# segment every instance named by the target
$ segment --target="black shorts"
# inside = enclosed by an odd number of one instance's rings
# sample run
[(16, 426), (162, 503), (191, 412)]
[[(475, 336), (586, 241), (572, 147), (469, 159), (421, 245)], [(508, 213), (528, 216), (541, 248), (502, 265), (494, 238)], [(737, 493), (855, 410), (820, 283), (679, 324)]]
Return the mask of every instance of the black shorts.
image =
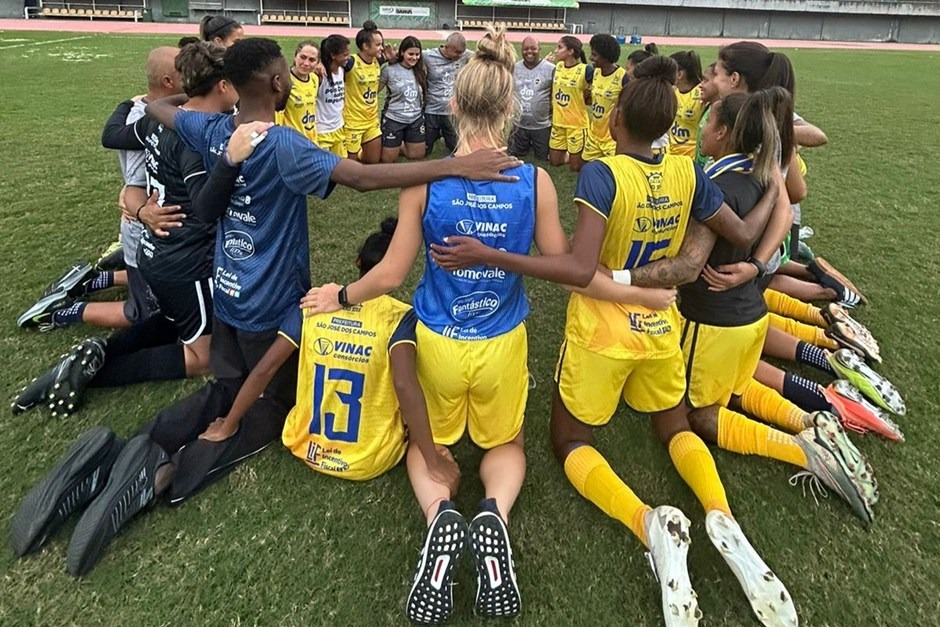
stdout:
[[(259, 332), (242, 331), (215, 318), (210, 348), (210, 369), (214, 377), (220, 380), (231, 379), (244, 380), (258, 363), (279, 335), (278, 330)], [(276, 400), (288, 409), (294, 406), (296, 397), (297, 367), (297, 358), (296, 353), (278, 371), (265, 389), (264, 396)]]
[(533, 152), (535, 157), (542, 160), (547, 160), (549, 152), (549, 140), (551, 132), (551, 127), (536, 130), (514, 127), (509, 137), (508, 144), (508, 152), (512, 156), (521, 158), (528, 155), (530, 151)]
[(161, 312), (158, 301), (138, 268), (126, 266), (128, 295), (124, 305), (124, 315), (129, 322), (134, 323), (143, 321)]
[(382, 141), (383, 147), (390, 148), (396, 148), (401, 146), (402, 142), (414, 144), (420, 144), (425, 143), (426, 136), (424, 115), (411, 122), (405, 123), (396, 121), (387, 117), (383, 117), (382, 124), (382, 130), (383, 136)]
[(211, 334), (213, 317), (212, 298), (212, 279), (207, 277), (200, 280), (185, 282), (150, 281), (150, 288), (156, 297), (163, 315), (175, 324), (181, 340), (184, 344), (191, 344), (202, 336)]

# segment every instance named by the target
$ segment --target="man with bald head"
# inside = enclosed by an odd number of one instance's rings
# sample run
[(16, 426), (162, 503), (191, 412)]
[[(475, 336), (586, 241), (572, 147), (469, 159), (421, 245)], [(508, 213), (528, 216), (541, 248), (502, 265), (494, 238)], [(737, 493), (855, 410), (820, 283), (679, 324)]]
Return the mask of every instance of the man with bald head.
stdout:
[(514, 84), (515, 94), (520, 106), (520, 116), (513, 128), (509, 141), (509, 152), (512, 156), (523, 157), (533, 151), (536, 158), (544, 160), (548, 159), (549, 141), (551, 126), (551, 100), (554, 66), (541, 58), (539, 42), (533, 37), (529, 36), (522, 41), (522, 59), (516, 63), (514, 71)]
[(423, 57), (428, 73), (425, 100), (426, 151), (430, 155), (437, 140), (442, 137), (449, 152), (454, 152), (457, 144), (457, 135), (450, 120), (451, 111), (450, 104), (454, 88), (454, 82), (458, 72), (467, 62), (472, 55), (467, 49), (466, 40), (462, 33), (456, 32), (450, 34), (443, 44), (435, 49), (425, 51)]

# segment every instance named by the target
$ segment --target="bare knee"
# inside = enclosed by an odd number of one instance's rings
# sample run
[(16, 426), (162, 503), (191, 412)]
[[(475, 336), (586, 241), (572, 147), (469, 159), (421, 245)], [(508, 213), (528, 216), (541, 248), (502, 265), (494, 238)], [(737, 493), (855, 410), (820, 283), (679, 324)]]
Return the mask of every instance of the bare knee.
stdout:
[(578, 421), (565, 406), (556, 387), (553, 396), (550, 429), (550, 436), (553, 453), (557, 461), (563, 465), (571, 451), (582, 445), (593, 445), (594, 440), (592, 428)]

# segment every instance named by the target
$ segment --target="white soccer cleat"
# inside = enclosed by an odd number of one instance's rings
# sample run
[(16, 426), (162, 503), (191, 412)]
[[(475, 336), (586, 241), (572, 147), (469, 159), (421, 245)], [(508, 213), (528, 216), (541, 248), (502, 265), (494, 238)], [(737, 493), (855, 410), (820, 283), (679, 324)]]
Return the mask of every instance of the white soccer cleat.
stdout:
[(647, 538), (653, 571), (660, 583), (661, 588), (664, 623), (667, 627), (692, 627), (698, 625), (702, 615), (698, 605), (696, 592), (691, 587), (687, 564), (687, 557), (690, 544), (690, 521), (679, 509), (669, 506), (660, 506), (651, 511), (647, 519)]

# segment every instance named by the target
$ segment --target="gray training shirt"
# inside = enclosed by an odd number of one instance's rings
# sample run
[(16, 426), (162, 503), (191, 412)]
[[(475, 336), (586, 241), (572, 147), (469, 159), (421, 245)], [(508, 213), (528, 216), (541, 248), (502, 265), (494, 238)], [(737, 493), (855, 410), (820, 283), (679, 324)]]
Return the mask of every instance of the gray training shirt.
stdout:
[(520, 116), (516, 126), (528, 130), (538, 130), (552, 126), (552, 85), (554, 65), (542, 59), (534, 68), (529, 69), (521, 59), (515, 66), (514, 75), (515, 95), (520, 104)]
[(405, 124), (413, 122), (422, 115), (422, 103), (421, 90), (416, 78), (413, 68), (405, 68), (400, 63), (383, 65), (379, 80), (379, 91), (388, 87), (388, 95), (385, 101), (386, 105), (384, 114), (391, 120)]
[(450, 100), (453, 95), (454, 83), (458, 71), (465, 65), (472, 55), (472, 51), (466, 50), (459, 60), (451, 61), (442, 55), (439, 48), (424, 51), (423, 57), (428, 70), (428, 90), (425, 103), (425, 113), (431, 115), (450, 115)]

